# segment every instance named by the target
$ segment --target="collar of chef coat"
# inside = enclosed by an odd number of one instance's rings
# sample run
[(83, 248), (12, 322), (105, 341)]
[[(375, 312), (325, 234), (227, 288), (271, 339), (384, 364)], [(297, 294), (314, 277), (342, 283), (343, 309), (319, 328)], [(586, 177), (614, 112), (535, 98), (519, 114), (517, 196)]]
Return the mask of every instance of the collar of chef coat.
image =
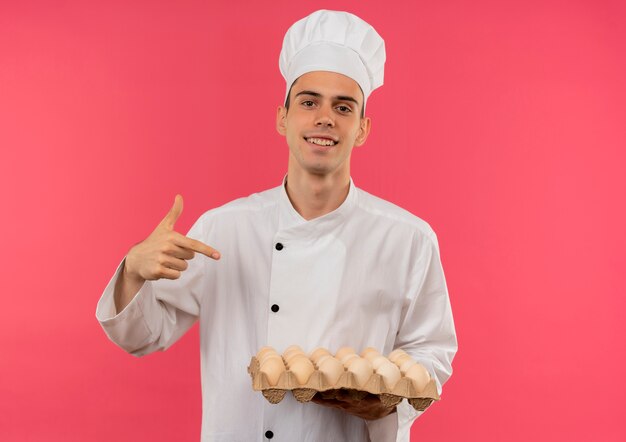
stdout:
[(287, 193), (286, 187), (287, 175), (285, 175), (280, 191), (280, 223), (281, 237), (287, 238), (292, 234), (298, 237), (307, 236), (317, 236), (328, 233), (337, 228), (340, 224), (344, 223), (355, 208), (357, 204), (357, 192), (352, 178), (350, 177), (349, 189), (347, 197), (339, 207), (329, 213), (313, 219), (307, 220), (301, 216), (293, 206)]

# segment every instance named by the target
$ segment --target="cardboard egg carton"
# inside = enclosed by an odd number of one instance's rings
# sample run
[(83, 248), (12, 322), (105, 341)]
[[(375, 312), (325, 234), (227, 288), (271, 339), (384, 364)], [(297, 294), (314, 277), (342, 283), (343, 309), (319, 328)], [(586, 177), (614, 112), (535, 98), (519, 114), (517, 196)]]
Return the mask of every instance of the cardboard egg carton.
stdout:
[(271, 385), (265, 373), (260, 371), (260, 362), (256, 357), (252, 357), (248, 370), (252, 378), (252, 386), (255, 391), (261, 391), (263, 395), (270, 403), (275, 404), (283, 400), (289, 390), (299, 402), (310, 402), (318, 392), (323, 399), (332, 399), (346, 397), (355, 400), (360, 400), (369, 394), (376, 395), (386, 407), (393, 408), (405, 398), (417, 411), (422, 411), (429, 407), (434, 400), (440, 400), (437, 390), (435, 379), (431, 379), (422, 391), (417, 391), (411, 379), (402, 376), (391, 391), (387, 388), (381, 375), (375, 373), (362, 385), (358, 384), (353, 373), (345, 370), (334, 385), (330, 385), (319, 370), (315, 370), (305, 384), (300, 384), (296, 378), (295, 374), (285, 366), (285, 371), (281, 373), (276, 385)]

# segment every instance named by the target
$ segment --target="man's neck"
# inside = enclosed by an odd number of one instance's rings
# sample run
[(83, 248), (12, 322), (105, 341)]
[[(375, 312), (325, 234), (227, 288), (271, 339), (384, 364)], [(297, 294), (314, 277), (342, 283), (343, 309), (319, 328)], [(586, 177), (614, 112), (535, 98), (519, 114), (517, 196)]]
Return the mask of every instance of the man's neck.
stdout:
[(287, 194), (294, 208), (304, 219), (309, 220), (322, 216), (335, 210), (344, 202), (349, 192), (350, 180), (349, 173), (334, 176), (330, 175), (326, 176), (314, 175), (305, 172), (300, 174), (290, 169), (287, 176), (286, 185)]

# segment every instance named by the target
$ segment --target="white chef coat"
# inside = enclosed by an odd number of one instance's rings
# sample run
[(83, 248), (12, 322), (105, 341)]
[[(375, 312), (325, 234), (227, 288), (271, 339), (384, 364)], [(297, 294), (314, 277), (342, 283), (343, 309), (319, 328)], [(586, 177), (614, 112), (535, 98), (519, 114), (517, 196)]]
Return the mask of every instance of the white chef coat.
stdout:
[(452, 372), (451, 363), (457, 349), (455, 329), (435, 233), (427, 223), (403, 209), (355, 187), (351, 178), (348, 196), (338, 209), (308, 222), (292, 207), (284, 185), (237, 200), (203, 214), (186, 235), (215, 247), (223, 255), (218, 262), (197, 253), (178, 280), (146, 281), (134, 299), (117, 316), (113, 298), (115, 283), (123, 266), (123, 259), (97, 305), (96, 316), (110, 339), (132, 355), (140, 356), (172, 346), (199, 318), (200, 322), (202, 396), (202, 441), (263, 441), (270, 430), (274, 441), (368, 441), (408, 441), (411, 423), (419, 414), (405, 400), (397, 406), (397, 412), (376, 421), (367, 421), (338, 410), (311, 403), (300, 404), (289, 393), (281, 403), (272, 405), (259, 392), (253, 391), (247, 368), (253, 355), (264, 345), (271, 345), (279, 352), (296, 343), (307, 353), (320, 345), (334, 352), (344, 345), (360, 350), (372, 346), (385, 355), (400, 347), (425, 366), (436, 380), (439, 392)]

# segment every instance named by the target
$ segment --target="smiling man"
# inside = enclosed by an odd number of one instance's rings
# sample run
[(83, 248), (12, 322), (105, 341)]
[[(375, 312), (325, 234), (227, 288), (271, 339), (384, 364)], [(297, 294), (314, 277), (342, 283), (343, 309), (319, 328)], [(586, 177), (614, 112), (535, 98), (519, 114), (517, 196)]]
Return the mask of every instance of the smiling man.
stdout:
[(203, 416), (202, 441), (268, 441), (407, 441), (412, 423), (420, 413), (405, 401), (388, 410), (373, 394), (357, 401), (341, 395), (333, 399), (315, 398), (309, 403), (299, 403), (289, 394), (278, 404), (271, 404), (253, 389), (246, 369), (252, 356), (266, 344), (281, 352), (295, 343), (308, 352), (323, 346), (334, 352), (346, 345), (360, 350), (371, 346), (386, 355), (400, 347), (427, 368), (440, 391), (452, 372), (451, 364), (458, 345), (436, 235), (426, 222), (402, 209), (356, 187), (349, 174), (352, 149), (365, 143), (372, 125), (364, 110), (371, 91), (382, 85), (385, 56), (384, 42), (372, 27), (351, 13), (319, 10), (294, 24), (285, 35), (279, 65), (286, 82), (285, 105), (277, 108), (276, 127), (289, 146), (288, 172), (279, 186), (205, 212), (184, 237), (173, 228), (182, 210), (182, 198), (177, 194), (173, 208), (145, 240), (132, 247), (121, 262), (98, 303), (96, 315), (110, 340), (137, 357), (172, 346), (198, 319), (200, 323)]
[(287, 191), (295, 208), (307, 220), (320, 216), (338, 207), (347, 195), (350, 181), (350, 159), (353, 147), (362, 145), (368, 136), (371, 123), (369, 118), (360, 118), (364, 103), (362, 90), (354, 80), (342, 74), (326, 71), (312, 71), (304, 74), (295, 81), (291, 88), (286, 106), (279, 107), (277, 114), (277, 131), (285, 136), (290, 150), (287, 177)]

